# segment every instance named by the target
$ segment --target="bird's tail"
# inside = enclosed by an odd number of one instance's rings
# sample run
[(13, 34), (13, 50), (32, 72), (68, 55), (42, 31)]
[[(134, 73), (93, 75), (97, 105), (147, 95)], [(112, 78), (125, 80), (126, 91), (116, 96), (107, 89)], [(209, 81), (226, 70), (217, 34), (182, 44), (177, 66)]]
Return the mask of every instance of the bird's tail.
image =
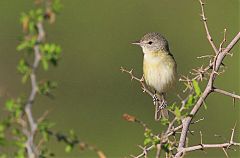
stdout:
[(165, 100), (163, 96), (163, 99), (157, 102), (156, 101), (155, 116), (155, 120), (157, 121), (161, 119), (162, 116), (164, 118), (167, 119), (169, 118), (168, 111), (166, 108), (167, 104), (166, 100)]

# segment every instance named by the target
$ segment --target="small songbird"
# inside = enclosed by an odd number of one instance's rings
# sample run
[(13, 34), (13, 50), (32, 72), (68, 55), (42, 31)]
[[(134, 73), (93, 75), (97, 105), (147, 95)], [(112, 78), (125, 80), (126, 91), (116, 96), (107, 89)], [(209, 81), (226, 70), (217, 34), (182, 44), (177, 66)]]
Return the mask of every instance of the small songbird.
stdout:
[(175, 60), (173, 56), (170, 52), (168, 42), (162, 35), (158, 33), (152, 32), (153, 33), (148, 33), (142, 37), (140, 41), (137, 41), (131, 44), (135, 44), (141, 46), (144, 55), (143, 64), (143, 70), (144, 78), (146, 83), (150, 88), (154, 90), (155, 94), (153, 98), (154, 102), (156, 106), (155, 115), (155, 120), (159, 120), (162, 115), (164, 118), (168, 118), (168, 111), (165, 107), (167, 106), (167, 103), (165, 99), (165, 95), (168, 90), (174, 86), (176, 80), (177, 72), (177, 66)]

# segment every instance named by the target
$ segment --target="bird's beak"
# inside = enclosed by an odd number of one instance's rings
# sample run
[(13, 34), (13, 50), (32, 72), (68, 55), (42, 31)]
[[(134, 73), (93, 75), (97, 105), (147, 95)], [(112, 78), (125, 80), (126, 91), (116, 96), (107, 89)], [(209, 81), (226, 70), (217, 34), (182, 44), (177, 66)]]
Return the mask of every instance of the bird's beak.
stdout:
[(131, 44), (138, 45), (140, 45), (140, 41), (134, 41), (136, 42), (132, 42)]

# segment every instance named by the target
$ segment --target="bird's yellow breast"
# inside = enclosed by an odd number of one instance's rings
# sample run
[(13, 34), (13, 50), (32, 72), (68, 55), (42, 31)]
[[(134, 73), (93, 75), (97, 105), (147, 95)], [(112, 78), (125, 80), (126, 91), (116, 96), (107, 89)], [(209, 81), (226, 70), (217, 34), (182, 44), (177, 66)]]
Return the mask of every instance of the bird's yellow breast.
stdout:
[(166, 92), (169, 89), (174, 85), (176, 78), (176, 63), (172, 56), (165, 52), (162, 52), (161, 51), (157, 52), (144, 54), (143, 69), (144, 77), (147, 84), (148, 85), (152, 88), (156, 90), (157, 92), (162, 93)]

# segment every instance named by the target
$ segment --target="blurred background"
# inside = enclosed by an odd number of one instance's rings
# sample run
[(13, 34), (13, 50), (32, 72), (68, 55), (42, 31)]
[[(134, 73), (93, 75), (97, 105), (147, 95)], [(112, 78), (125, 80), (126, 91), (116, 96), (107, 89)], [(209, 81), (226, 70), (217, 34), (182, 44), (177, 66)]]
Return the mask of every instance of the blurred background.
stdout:
[[(133, 68), (136, 75), (142, 77), (142, 63), (143, 55), (140, 48), (130, 44), (133, 41), (137, 40), (147, 32), (160, 32), (167, 38), (170, 44), (170, 49), (178, 64), (178, 70), (179, 74), (187, 75), (190, 70), (206, 63), (207, 59), (198, 59), (196, 57), (214, 53), (207, 40), (203, 25), (200, 19), (200, 6), (198, 1), (148, 0), (121, 0), (117, 1), (109, 0), (62, 0), (64, 7), (53, 26), (46, 25), (47, 40), (55, 42), (61, 45), (63, 49), (62, 57), (58, 67), (50, 69), (48, 73), (39, 71), (38, 79), (51, 79), (57, 81), (59, 86), (54, 92), (55, 100), (39, 96), (34, 107), (34, 115), (38, 118), (45, 110), (51, 110), (48, 119), (56, 123), (54, 130), (64, 132), (74, 129), (81, 140), (93, 144), (105, 152), (108, 158), (118, 158), (133, 154), (137, 155), (140, 151), (136, 145), (143, 144), (144, 137), (142, 128), (136, 124), (127, 122), (122, 119), (122, 113), (129, 113), (146, 122), (155, 133), (162, 130), (160, 124), (154, 121), (154, 107), (152, 103), (152, 98), (142, 92), (139, 84), (131, 80), (127, 74), (121, 73), (120, 68), (122, 66), (128, 69)], [(29, 93), (29, 85), (22, 85), (20, 81), (21, 76), (17, 72), (16, 67), (19, 58), (22, 54), (16, 51), (16, 47), (22, 34), (19, 18), (21, 12), (27, 11), (34, 7), (33, 0), (0, 0), (0, 7), (0, 95), (1, 108), (6, 98), (13, 97)], [(237, 129), (239, 129), (239, 102), (233, 106), (232, 99), (219, 94), (209, 95), (206, 102), (208, 110), (201, 109), (195, 119), (204, 118), (206, 119), (190, 128), (195, 131), (194, 135), (189, 135), (189, 145), (200, 144), (199, 130), (203, 132), (203, 143), (220, 143), (225, 141), (213, 135), (218, 133), (229, 140), (231, 129), (237, 120)], [(222, 40), (224, 28), (227, 28), (227, 42), (231, 40), (239, 30), (239, 0), (224, 0), (212, 1), (208, 0), (205, 11), (210, 30), (217, 47)], [(239, 59), (239, 44), (232, 50), (234, 56), (225, 58), (226, 72), (216, 80), (216, 86), (226, 90), (240, 94)], [(88, 158), (97, 157), (94, 152), (80, 152), (76, 149), (70, 154), (65, 154), (63, 144), (57, 144), (53, 141), (49, 146), (58, 158), (69, 158), (84, 157)], [(189, 153), (186, 157), (226, 157), (221, 149), (212, 149), (205, 152), (200, 151)], [(168, 94), (169, 103), (180, 102), (176, 95), (181, 94), (184, 86), (178, 82), (177, 88)], [(230, 157), (240, 157), (239, 151), (229, 150)], [(200, 86), (205, 87), (205, 81)], [(236, 130), (236, 137), (240, 131)]]

